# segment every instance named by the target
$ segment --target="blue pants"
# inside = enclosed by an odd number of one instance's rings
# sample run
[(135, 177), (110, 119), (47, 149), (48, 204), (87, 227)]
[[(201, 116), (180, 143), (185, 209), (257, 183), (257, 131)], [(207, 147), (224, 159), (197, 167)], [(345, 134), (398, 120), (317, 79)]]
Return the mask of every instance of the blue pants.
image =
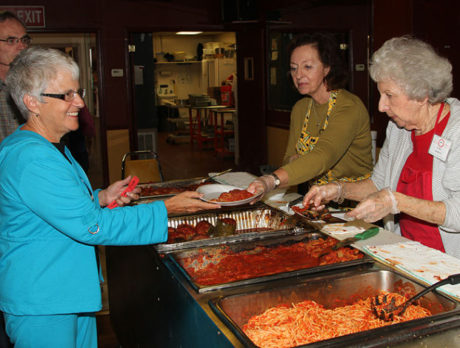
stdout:
[(4, 313), (6, 325), (6, 331), (15, 348), (97, 348), (97, 335), (96, 318), (94, 313), (69, 314), (59, 315), (36, 315), (20, 316)]

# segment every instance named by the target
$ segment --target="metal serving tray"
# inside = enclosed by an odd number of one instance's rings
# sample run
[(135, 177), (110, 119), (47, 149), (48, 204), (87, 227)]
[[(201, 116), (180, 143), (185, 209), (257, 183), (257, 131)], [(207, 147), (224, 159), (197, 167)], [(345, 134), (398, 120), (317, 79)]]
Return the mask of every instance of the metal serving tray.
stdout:
[[(160, 188), (184, 188), (191, 185), (197, 185), (201, 183), (204, 178), (202, 177), (197, 177), (199, 178), (184, 179), (167, 181), (154, 183), (147, 183), (139, 184), (138, 187), (143, 188), (155, 188), (153, 189)], [(141, 201), (145, 199), (154, 199), (152, 198), (159, 199), (169, 197), (176, 195), (178, 193), (167, 193), (169, 194), (149, 195), (141, 196), (139, 202), (142, 203)]]
[[(376, 295), (381, 290), (397, 292), (402, 281), (406, 285), (413, 286), (417, 292), (424, 287), (397, 273), (387, 270), (372, 269), (359, 272), (352, 270), (335, 275), (321, 276), (297, 279), (296, 284), (273, 287), (258, 291), (218, 297), (208, 301), (211, 307), (219, 317), (244, 344), (249, 347), (256, 347), (242, 329), (251, 317), (262, 313), (269, 308), (282, 304), (289, 304), (296, 303), (306, 300), (312, 300), (328, 308), (350, 304), (359, 299)], [(421, 305), (432, 312), (432, 316), (338, 337), (304, 345), (310, 347), (380, 347), (388, 347), (393, 344), (431, 333), (438, 332), (454, 327), (460, 326), (460, 311), (458, 303), (438, 293), (429, 293), (422, 298)]]
[(192, 240), (181, 242), (156, 244), (154, 247), (158, 252), (163, 253), (185, 249), (235, 242), (245, 240), (252, 240), (310, 232), (314, 230), (312, 227), (304, 223), (302, 219), (289, 216), (280, 211), (262, 204), (250, 208), (246, 207), (215, 211), (185, 216), (175, 217), (168, 218), (168, 227), (173, 227), (175, 228), (181, 224), (188, 224), (194, 226), (200, 221), (205, 220), (215, 226), (218, 219), (227, 218), (233, 218), (236, 222), (236, 229), (233, 235), (223, 237), (215, 236), (210, 236), (206, 239)]
[[(299, 235), (294, 235), (283, 237), (273, 238), (255, 241), (247, 241), (216, 246), (211, 246), (181, 251), (171, 252), (168, 256), (197, 292), (202, 293), (228, 288), (245, 285), (263, 282), (270, 280), (287, 278), (305, 274), (317, 273), (323, 271), (331, 270), (369, 263), (373, 263), (373, 259), (363, 253), (363, 258), (354, 260), (318, 266), (299, 268), (291, 264), (286, 266), (287, 271), (271, 274), (267, 270), (267, 274), (245, 279), (237, 280), (224, 283), (209, 285), (200, 284), (195, 281), (184, 266), (187, 258), (195, 258), (200, 260), (201, 264), (195, 260), (189, 267), (199, 267), (203, 264), (207, 265), (211, 263), (215, 264), (220, 262), (221, 253), (228, 248), (233, 252), (248, 252), (254, 254), (258, 253), (262, 247), (269, 247), (287, 246), (301, 242), (307, 242), (321, 238), (328, 238), (322, 234), (317, 232)], [(282, 258), (277, 265), (285, 266)], [(259, 266), (263, 267), (262, 262)]]

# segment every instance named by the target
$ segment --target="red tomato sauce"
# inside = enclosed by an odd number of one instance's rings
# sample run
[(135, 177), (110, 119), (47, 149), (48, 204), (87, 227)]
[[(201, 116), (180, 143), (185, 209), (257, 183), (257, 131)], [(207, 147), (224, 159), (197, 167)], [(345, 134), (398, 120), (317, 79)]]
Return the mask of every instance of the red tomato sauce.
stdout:
[[(257, 277), (287, 272), (358, 259), (364, 256), (359, 250), (346, 247), (333, 251), (329, 248), (337, 243), (336, 239), (328, 238), (295, 243), (290, 245), (279, 245), (274, 247), (258, 246), (250, 250), (235, 252), (228, 247), (223, 248), (213, 255), (203, 254), (183, 258), (179, 261), (194, 282), (203, 285), (213, 285), (220, 284)], [(325, 250), (326, 254), (322, 255)]]

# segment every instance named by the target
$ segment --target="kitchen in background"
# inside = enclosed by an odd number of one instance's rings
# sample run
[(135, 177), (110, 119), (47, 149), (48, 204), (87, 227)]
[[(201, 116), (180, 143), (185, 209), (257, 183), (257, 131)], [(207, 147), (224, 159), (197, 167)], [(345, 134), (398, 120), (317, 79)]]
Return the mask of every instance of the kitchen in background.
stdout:
[(235, 33), (225, 32), (215, 33), (203, 33), (196, 35), (178, 35), (174, 33), (154, 33), (153, 42), (155, 65), (155, 84), (158, 100), (158, 105), (163, 105), (169, 102), (181, 102), (188, 99), (190, 95), (208, 95), (219, 103), (221, 97), (213, 92), (213, 88), (219, 88), (229, 76), (236, 73), (236, 64)]
[[(146, 46), (146, 41), (152, 38), (153, 64), (151, 69), (143, 62), (135, 63), (134, 68), (135, 91), (139, 150), (150, 149), (156, 151), (157, 132), (165, 132), (169, 133), (168, 140), (172, 143), (190, 142), (189, 121), (189, 106), (200, 106), (223, 105), (236, 108), (236, 72), (236, 45), (235, 32), (204, 32), (193, 35), (179, 35), (175, 32), (157, 32), (150, 35), (144, 35), (142, 45), (136, 42), (136, 56), (145, 54), (139, 52), (140, 46), (149, 49), (150, 43)], [(235, 129), (236, 117), (237, 113), (232, 114), (225, 114), (225, 123)], [(226, 140), (235, 152), (235, 137)], [(145, 81), (151, 79), (153, 74), (153, 81)]]

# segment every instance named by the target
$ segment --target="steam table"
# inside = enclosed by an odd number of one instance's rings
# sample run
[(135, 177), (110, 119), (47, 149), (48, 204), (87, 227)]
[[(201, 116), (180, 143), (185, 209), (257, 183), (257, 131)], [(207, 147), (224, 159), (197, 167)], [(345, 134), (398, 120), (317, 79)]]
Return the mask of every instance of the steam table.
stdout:
[[(373, 270), (390, 270), (387, 266), (377, 261), (373, 263), (308, 275), (301, 275), (215, 290), (201, 293), (196, 291), (183, 273), (168, 255), (159, 253), (151, 245), (141, 246), (106, 247), (107, 267), (111, 322), (121, 346), (164, 347), (197, 347), (204, 346), (224, 348), (245, 348), (245, 342), (226, 320), (215, 312), (211, 305), (214, 300), (228, 296), (262, 292), (270, 288), (281, 288), (287, 285), (296, 286), (324, 276), (343, 276), (346, 272), (356, 274)], [(406, 326), (399, 330), (394, 330), (388, 325), (384, 335), (374, 334), (370, 331), (363, 336), (347, 338), (338, 338), (331, 347), (354, 346), (365, 347), (388, 346), (400, 348), (433, 347), (460, 347), (460, 313), (454, 316), (441, 318), (415, 326)], [(392, 232), (381, 230), (378, 236), (380, 244), (393, 243), (395, 238)], [(370, 240), (359, 242), (363, 248)], [(323, 346), (320, 342), (311, 346)], [(351, 343), (344, 346), (344, 340)]]
[[(202, 293), (196, 292), (184, 276), (168, 257), (160, 257), (151, 246), (134, 246), (130, 247), (110, 247), (109, 251), (117, 253), (108, 259), (110, 305), (110, 313), (112, 324), (122, 346), (163, 347), (197, 347), (201, 346), (225, 348), (241, 348), (246, 347), (240, 337), (211, 308), (210, 301), (221, 297), (265, 290), (269, 287), (284, 286), (307, 280), (315, 277), (310, 276), (294, 277)], [(404, 334), (404, 338), (401, 343), (401, 332), (389, 330), (384, 337), (370, 334), (362, 341), (353, 343), (347, 346), (361, 347), (390, 346), (396, 348), (437, 347), (458, 347), (460, 331), (459, 319), (425, 325), (425, 334), (413, 334), (409, 328)], [(388, 269), (383, 265), (377, 263), (373, 265), (362, 265), (348, 270), (357, 273), (370, 269)], [(344, 270), (335, 270), (328, 274), (343, 274)], [(436, 330), (429, 330), (429, 325), (438, 325)], [(319, 342), (315, 347), (322, 346)], [(337, 344), (333, 347), (343, 346)]]

